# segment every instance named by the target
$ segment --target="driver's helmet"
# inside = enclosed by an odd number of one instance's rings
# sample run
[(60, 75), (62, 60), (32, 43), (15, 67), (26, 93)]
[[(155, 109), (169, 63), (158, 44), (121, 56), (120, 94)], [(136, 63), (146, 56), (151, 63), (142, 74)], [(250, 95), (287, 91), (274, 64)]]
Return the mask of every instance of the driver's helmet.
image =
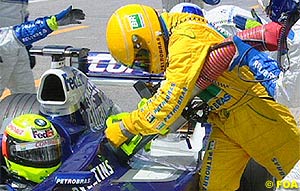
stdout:
[(155, 9), (146, 5), (136, 4), (130, 4), (120, 8), (113, 13), (109, 20), (107, 25), (106, 36), (108, 48), (114, 59), (128, 67), (138, 69), (152, 73), (161, 73), (165, 71), (167, 63), (167, 57), (166, 42), (167, 42), (159, 16)]
[(281, 21), (283, 15), (290, 15), (296, 11), (298, 10), (299, 2), (298, 0), (258, 0), (258, 2), (269, 17), (272, 21), (279, 22)]
[(13, 119), (6, 127), (2, 140), (2, 151), (8, 170), (12, 175), (25, 178), (25, 179), (36, 183), (40, 183), (58, 168), (61, 164), (61, 143), (59, 135), (51, 123), (45, 117), (35, 114), (24, 114)]
[(205, 13), (204, 15), (204, 10), (203, 10), (197, 5), (196, 4), (183, 2), (184, 3), (180, 3), (176, 5), (172, 8), (171, 7), (170, 13), (176, 12), (189, 13), (198, 15), (204, 17)]

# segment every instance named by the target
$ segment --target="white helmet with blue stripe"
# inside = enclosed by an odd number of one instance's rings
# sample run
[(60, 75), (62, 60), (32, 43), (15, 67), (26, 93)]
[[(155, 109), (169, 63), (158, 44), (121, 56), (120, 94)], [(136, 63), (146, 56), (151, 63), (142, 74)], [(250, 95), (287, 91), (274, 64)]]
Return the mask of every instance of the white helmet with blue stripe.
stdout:
[(198, 15), (204, 17), (204, 15), (203, 11), (198, 5), (191, 3), (183, 2), (185, 3), (180, 3), (174, 6), (170, 11), (170, 13), (175, 12), (189, 13)]

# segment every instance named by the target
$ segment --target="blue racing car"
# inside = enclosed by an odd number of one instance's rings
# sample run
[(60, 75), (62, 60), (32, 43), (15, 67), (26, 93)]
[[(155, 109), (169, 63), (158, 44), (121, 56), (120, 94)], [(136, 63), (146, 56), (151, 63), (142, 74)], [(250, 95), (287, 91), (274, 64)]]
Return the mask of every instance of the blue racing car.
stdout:
[[(0, 136), (1, 140), (6, 126), (13, 118), (25, 113), (34, 113), (43, 115), (52, 123), (61, 137), (62, 153), (62, 164), (58, 169), (42, 182), (37, 184), (16, 177), (7, 170), (3, 156), (1, 156), (0, 190), (32, 190), (36, 191), (59, 190), (83, 191), (90, 190), (121, 191), (161, 190), (166, 191), (189, 191), (198, 190), (198, 171), (201, 166), (201, 158), (203, 154), (202, 139), (206, 135), (201, 123), (204, 117), (203, 113), (205, 108), (201, 100), (194, 99), (186, 109), (184, 113), (189, 116), (182, 117), (165, 137), (151, 136), (131, 141), (127, 150), (113, 148), (106, 139), (104, 133), (106, 120), (108, 116), (121, 112), (120, 108), (97, 87), (98, 84), (108, 83), (124, 83), (133, 85), (142, 97), (151, 96), (151, 88), (155, 89), (164, 78), (163, 74), (155, 75), (128, 68), (116, 63), (109, 53), (91, 52), (85, 48), (74, 48), (70, 46), (47, 46), (43, 47), (33, 47), (30, 51), (32, 55), (52, 56), (51, 68), (44, 73), (41, 78), (41, 83), (37, 93), (29, 94), (17, 94), (9, 96), (0, 102)], [(251, 161), (245, 171), (239, 191), (266, 189), (263, 184), (268, 180), (272, 180), (272, 176), (262, 167)], [(66, 62), (66, 57), (71, 57), (70, 62)], [(148, 87), (142, 86), (148, 83)], [(201, 110), (202, 116), (198, 116)]]
[[(158, 138), (152, 142), (151, 151), (139, 150), (134, 156), (128, 157), (121, 151), (110, 146), (104, 135), (105, 123), (107, 116), (121, 112), (119, 107), (91, 82), (87, 75), (72, 65), (79, 63), (86, 63), (93, 53), (88, 58), (89, 50), (84, 48), (75, 48), (68, 46), (46, 46), (31, 48), (31, 55), (52, 56), (51, 68), (42, 75), (40, 85), (37, 94), (18, 94), (9, 96), (0, 102), (1, 130), (1, 139), (5, 128), (12, 118), (25, 113), (36, 113), (45, 116), (54, 126), (61, 137), (62, 151), (62, 166), (39, 184), (34, 184), (23, 179), (17, 178), (6, 169), (3, 157), (1, 157), (1, 190), (8, 190), (76, 190), (80, 191), (91, 190), (124, 191), (153, 190), (197, 190), (197, 158), (198, 151), (188, 149), (183, 138), (179, 134), (169, 135), (164, 139)], [(68, 65), (65, 57), (70, 57), (77, 60)], [(153, 76), (152, 80), (161, 80), (164, 76)], [(100, 63), (96, 68), (102, 68)]]

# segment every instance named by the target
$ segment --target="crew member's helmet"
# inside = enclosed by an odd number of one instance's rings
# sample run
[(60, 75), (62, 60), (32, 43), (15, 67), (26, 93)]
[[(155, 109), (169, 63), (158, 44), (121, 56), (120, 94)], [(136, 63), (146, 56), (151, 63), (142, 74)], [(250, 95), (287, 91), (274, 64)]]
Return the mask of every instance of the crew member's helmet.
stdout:
[(107, 25), (106, 36), (108, 48), (112, 56), (119, 62), (131, 68), (137, 68), (152, 73), (161, 73), (165, 71), (167, 63), (167, 49), (166, 44), (167, 40), (162, 27), (163, 23), (161, 22), (158, 14), (154, 8), (145, 5), (137, 4), (131, 4), (122, 7), (115, 11), (110, 18)]
[(59, 135), (51, 123), (45, 117), (35, 114), (24, 114), (13, 119), (8, 125), (5, 130), (2, 141), (2, 152), (9, 172), (13, 175), (25, 178), (25, 179), (36, 183), (40, 183), (58, 168), (61, 164), (61, 144)]
[(198, 15), (204, 17), (204, 14), (202, 8), (197, 5), (192, 3), (188, 3), (184, 2), (185, 3), (180, 3), (174, 6), (170, 11), (170, 13), (175, 12), (189, 13)]
[(262, 7), (266, 13), (270, 18), (272, 21), (279, 22), (281, 21), (283, 15), (290, 15), (298, 11), (299, 5), (299, 1), (297, 0), (258, 0), (258, 2)]

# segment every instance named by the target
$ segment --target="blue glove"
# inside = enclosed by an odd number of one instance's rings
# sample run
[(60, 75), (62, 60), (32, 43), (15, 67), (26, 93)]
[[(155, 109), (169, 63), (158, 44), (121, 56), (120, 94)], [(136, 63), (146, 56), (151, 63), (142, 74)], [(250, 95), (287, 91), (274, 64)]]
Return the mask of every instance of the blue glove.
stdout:
[(72, 24), (81, 24), (81, 20), (83, 20), (85, 19), (85, 15), (83, 11), (80, 9), (72, 9), (72, 6), (69, 6), (68, 8), (55, 15), (58, 25), (58, 26), (62, 26)]
[(244, 30), (245, 28), (247, 19), (239, 15), (237, 15), (233, 17), (233, 22), (238, 29)]
[(55, 16), (57, 20), (58, 21), (65, 17), (69, 12), (70, 14), (71, 9), (72, 11), (72, 6), (69, 6), (68, 8), (55, 15)]
[(264, 86), (268, 93), (273, 98), (276, 90), (276, 80), (278, 79), (281, 72), (280, 68), (275, 60), (270, 57), (265, 53), (259, 51), (249, 45), (245, 43), (239, 38), (236, 36), (234, 36), (233, 41), (236, 47), (238, 54), (237, 58), (235, 58), (233, 62), (230, 66), (230, 70), (231, 70), (239, 63), (241, 63), (240, 66), (247, 65), (254, 76), (256, 80), (260, 81), (260, 83)]
[(263, 25), (261, 23), (257, 21), (252, 19), (248, 19), (242, 16), (238, 15), (237, 15), (233, 17), (233, 22), (237, 28), (243, 30), (253, 28), (259, 26)]
[(229, 66), (229, 71), (232, 71), (235, 67), (237, 64), (240, 67), (246, 65), (246, 62), (243, 62), (244, 58), (247, 56), (251, 57), (255, 55), (253, 54), (250, 55), (251, 49), (253, 49), (253, 47), (243, 42), (238, 36), (234, 36), (233, 38), (233, 42), (236, 48), (236, 54)]

